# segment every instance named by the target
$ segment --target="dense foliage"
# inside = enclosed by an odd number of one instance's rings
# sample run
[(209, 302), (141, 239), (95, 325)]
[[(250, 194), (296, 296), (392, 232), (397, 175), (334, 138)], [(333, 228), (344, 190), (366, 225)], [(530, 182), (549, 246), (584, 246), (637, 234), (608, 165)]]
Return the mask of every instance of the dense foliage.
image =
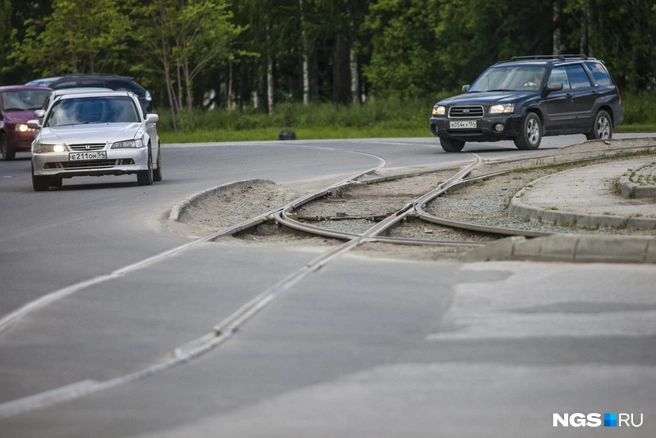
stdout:
[(651, 93), (656, 81), (656, 4), (651, 0), (347, 0), (123, 0), (0, 0), (0, 84), (21, 83), (40, 77), (73, 72), (109, 72), (130, 75), (152, 92), (157, 108), (170, 108), (172, 124), (181, 131), (194, 125), (193, 110), (202, 106), (270, 113), (284, 109), (283, 103), (350, 103), (383, 98), (428, 99), (472, 81), (488, 65), (515, 55), (582, 53), (604, 60), (624, 93)]

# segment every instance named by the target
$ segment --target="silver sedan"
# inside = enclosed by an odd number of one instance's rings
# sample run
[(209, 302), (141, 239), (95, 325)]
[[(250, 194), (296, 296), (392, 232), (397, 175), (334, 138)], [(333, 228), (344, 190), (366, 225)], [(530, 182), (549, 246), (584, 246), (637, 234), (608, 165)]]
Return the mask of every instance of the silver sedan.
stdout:
[(32, 182), (35, 191), (44, 191), (53, 186), (61, 186), (63, 178), (78, 176), (94, 176), (136, 174), (138, 185), (150, 185), (155, 181), (162, 181), (162, 164), (159, 139), (156, 128), (157, 114), (144, 114), (136, 95), (127, 91), (98, 91), (97, 93), (79, 94), (65, 94), (53, 99), (43, 115), (43, 123), (32, 119), (28, 125), (38, 130), (32, 145)]

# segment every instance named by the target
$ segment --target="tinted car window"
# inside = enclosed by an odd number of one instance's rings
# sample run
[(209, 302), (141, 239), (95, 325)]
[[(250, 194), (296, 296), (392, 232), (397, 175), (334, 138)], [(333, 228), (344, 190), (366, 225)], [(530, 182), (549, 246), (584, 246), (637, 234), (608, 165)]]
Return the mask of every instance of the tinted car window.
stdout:
[(140, 97), (145, 97), (146, 91), (144, 88), (133, 82), (126, 81), (112, 80), (107, 80), (107, 87), (117, 91), (124, 90), (130, 91), (135, 93)]
[(44, 100), (49, 96), (50, 92), (49, 90), (22, 90), (18, 91), (8, 91), (0, 94), (0, 98), (2, 101), (2, 107), (5, 112), (13, 112), (39, 109), (43, 104)]
[(51, 88), (56, 89), (60, 89), (77, 88), (77, 82), (75, 81), (65, 81), (67, 82), (63, 82), (56, 84), (51, 85)]
[(79, 81), (78, 82), (78, 86), (81, 87), (91, 87), (104, 88), (105, 86), (104, 82), (101, 80), (81, 80)]
[(563, 89), (571, 89), (567, 73), (564, 67), (558, 67), (553, 69), (548, 80), (548, 84), (557, 83), (563, 83)]
[(571, 87), (574, 89), (582, 88), (591, 87), (590, 81), (585, 71), (581, 65), (573, 65), (565, 67), (567, 72), (570, 80)]
[(612, 85), (612, 80), (609, 74), (604, 67), (600, 63), (596, 62), (587, 62), (586, 65), (592, 73), (594, 78), (595, 82), (601, 86), (605, 86)]

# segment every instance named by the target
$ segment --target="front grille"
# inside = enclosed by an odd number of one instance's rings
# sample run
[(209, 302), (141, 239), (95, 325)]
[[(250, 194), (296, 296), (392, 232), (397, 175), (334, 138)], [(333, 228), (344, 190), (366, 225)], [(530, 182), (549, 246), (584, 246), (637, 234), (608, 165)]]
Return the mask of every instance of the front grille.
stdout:
[(454, 106), (449, 109), (449, 118), (482, 118), (484, 113), (482, 106), (478, 105), (470, 105), (466, 106)]
[(100, 150), (104, 149), (106, 145), (104, 144), (76, 144), (74, 145), (69, 145), (70, 149), (76, 151), (96, 150)]
[(123, 163), (126, 161), (133, 161), (131, 160), (91, 160), (89, 161), (80, 161), (58, 162), (54, 162), (46, 163), (44, 167), (47, 169), (60, 168), (67, 169), (90, 168), (95, 168), (112, 167), (116, 165), (127, 164), (131, 163)]

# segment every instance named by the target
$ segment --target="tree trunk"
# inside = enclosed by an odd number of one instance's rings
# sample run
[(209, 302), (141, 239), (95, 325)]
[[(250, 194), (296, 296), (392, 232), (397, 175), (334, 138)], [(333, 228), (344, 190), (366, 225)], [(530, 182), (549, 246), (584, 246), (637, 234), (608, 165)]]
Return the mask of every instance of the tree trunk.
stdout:
[(349, 57), (349, 46), (348, 42), (343, 35), (339, 34), (337, 35), (333, 54), (333, 98), (336, 103), (348, 104), (352, 99), (350, 95), (351, 89), (351, 83)]
[(190, 128), (193, 126), (193, 95), (191, 83), (192, 81), (189, 74), (189, 62), (187, 57), (185, 56), (183, 68), (183, 71), (185, 79), (186, 101), (187, 105), (187, 113), (188, 124)]
[(360, 101), (359, 90), (359, 86), (358, 63), (357, 56), (352, 46), (351, 47), (349, 53), (350, 64), (351, 86), (351, 95), (353, 104), (358, 104)]
[(310, 95), (310, 88), (309, 65), (309, 49), (306, 31), (305, 28), (305, 19), (303, 9), (303, 0), (299, 0), (300, 16), (301, 21), (302, 43), (302, 57), (303, 59), (302, 64), (303, 86), (303, 102), (305, 106), (309, 105)]
[(562, 39), (562, 30), (560, 20), (560, 9), (559, 0), (553, 0), (553, 17), (552, 21), (553, 25), (553, 54), (556, 55), (562, 54), (563, 50)]
[(580, 39), (580, 49), (579, 53), (584, 54), (589, 54), (588, 40), (589, 22), (589, 4), (585, 3), (582, 7), (581, 16)]
[(268, 112), (270, 115), (273, 113), (274, 99), (274, 88), (273, 65), (273, 59), (270, 54), (268, 58), (267, 73), (267, 94)]
[(271, 31), (269, 23), (268, 22), (266, 27), (267, 33), (267, 77), (266, 81), (267, 87), (267, 95), (268, 113), (270, 116), (273, 112), (274, 98), (274, 88), (273, 65), (273, 60), (270, 35)]

